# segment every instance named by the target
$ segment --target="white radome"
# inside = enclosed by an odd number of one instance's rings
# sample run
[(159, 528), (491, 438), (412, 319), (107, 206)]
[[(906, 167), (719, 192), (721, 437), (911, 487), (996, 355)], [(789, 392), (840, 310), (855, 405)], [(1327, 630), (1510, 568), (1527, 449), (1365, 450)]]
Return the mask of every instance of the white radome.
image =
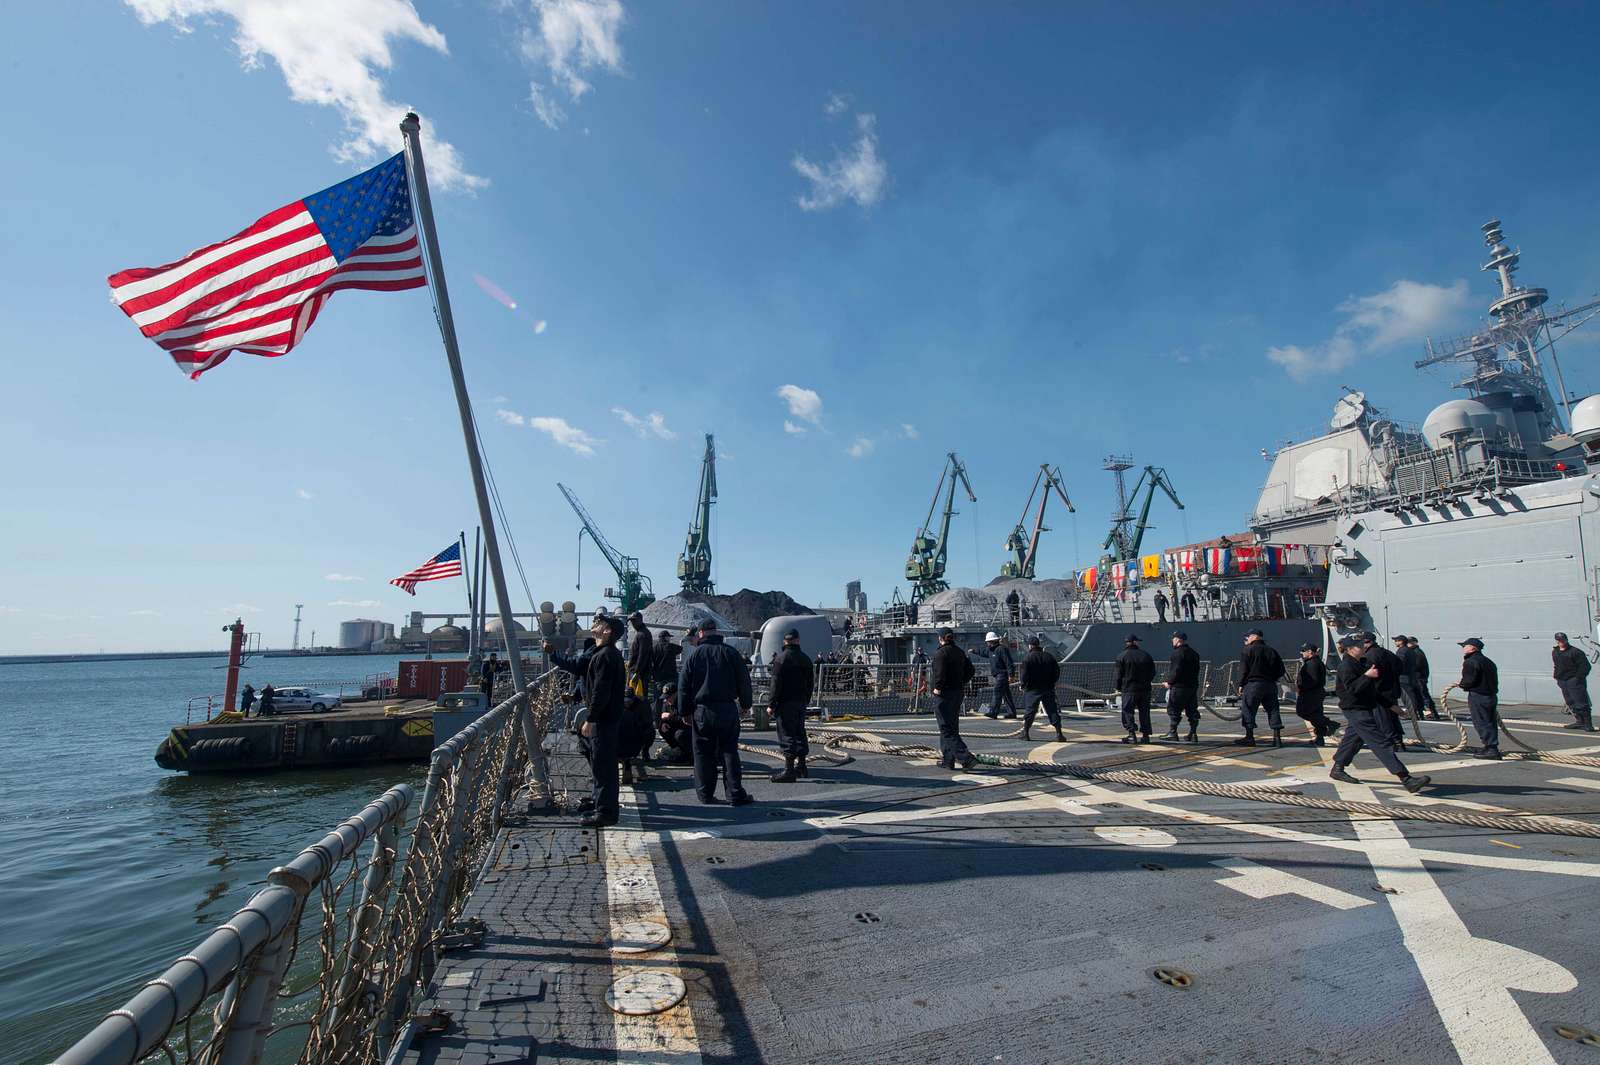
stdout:
[(1571, 415), (1572, 437), (1581, 443), (1589, 443), (1600, 440), (1600, 393), (1586, 398), (1573, 407)]

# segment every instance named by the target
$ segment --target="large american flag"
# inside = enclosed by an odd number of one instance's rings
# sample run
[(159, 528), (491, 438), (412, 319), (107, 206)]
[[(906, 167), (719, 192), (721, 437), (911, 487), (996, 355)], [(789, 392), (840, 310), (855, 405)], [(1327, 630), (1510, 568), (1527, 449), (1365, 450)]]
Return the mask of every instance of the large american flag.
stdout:
[(219, 364), (235, 351), (265, 356), (282, 356), (299, 342), (333, 292), (348, 288), (388, 291), (420, 287), (426, 284), (403, 155), (396, 155), (373, 169), (267, 214), (242, 232), (164, 266), (124, 270), (108, 277), (113, 301), (193, 379)]
[(462, 575), (460, 542), (455, 542), (416, 568), (388, 582), (415, 596), (415, 584), (422, 582)]

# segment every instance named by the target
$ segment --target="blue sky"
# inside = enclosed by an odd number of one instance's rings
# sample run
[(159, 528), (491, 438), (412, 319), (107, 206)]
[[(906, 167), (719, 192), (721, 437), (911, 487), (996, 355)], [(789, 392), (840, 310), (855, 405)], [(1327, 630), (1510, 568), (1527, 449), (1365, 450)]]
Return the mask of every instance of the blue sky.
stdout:
[[(1059, 463), (1080, 513), (1057, 519), (1041, 550), (1043, 576), (1093, 560), (1113, 502), (1099, 459), (1113, 449), (1165, 467), (1189, 509), (1156, 508), (1159, 543), (1241, 529), (1265, 471), (1258, 449), (1313, 435), (1346, 383), (1410, 421), (1449, 396), (1446, 379), (1412, 372), (1422, 336), (1471, 328), (1492, 293), (1477, 226), (1495, 216), (1526, 253), (1522, 279), (1575, 303), (1600, 290), (1595, 89), (1592, 13), (1575, 7), (1212, 5), (757, 4), (436, 0), (130, 0), (10, 7), (2, 17), (10, 47), (0, 84), (11, 109), (0, 195), (9, 216), (0, 333), (7, 354), (5, 580), (0, 587), (0, 652), (216, 647), (236, 611), (271, 644), (287, 644), (295, 602), (324, 642), (343, 618), (459, 608), (461, 586), (423, 586), (415, 601), (385, 583), (476, 522), (445, 366), (426, 294), (340, 293), (299, 348), (276, 361), (244, 356), (191, 383), (107, 301), (107, 273), (170, 261), (399, 149), (394, 123), (407, 104), (424, 116), (441, 238), (469, 384), (535, 597), (593, 604), (604, 576), (586, 551), (584, 591), (574, 592), (577, 525), (554, 486), (564, 480), (666, 594), (692, 508), (703, 432), (723, 451), (714, 544), (719, 588), (782, 588), (809, 603), (838, 603), (852, 578), (878, 603), (896, 581), (947, 449), (964, 457), (980, 501), (957, 517), (949, 573), (958, 583), (992, 578), (1039, 461)], [(1570, 386), (1593, 391), (1593, 336), (1563, 347)]]

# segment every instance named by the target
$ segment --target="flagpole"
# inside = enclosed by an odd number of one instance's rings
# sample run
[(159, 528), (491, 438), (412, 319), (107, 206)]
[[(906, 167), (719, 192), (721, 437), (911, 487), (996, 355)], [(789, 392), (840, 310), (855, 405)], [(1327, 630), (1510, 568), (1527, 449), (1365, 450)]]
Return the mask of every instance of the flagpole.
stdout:
[(475, 584), (469, 567), (463, 530), (458, 533), (458, 542), (460, 546), (462, 567), (462, 574), (465, 580), (467, 601), (469, 609), (469, 616), (475, 616), (477, 608), (474, 599), (474, 592)]
[[(438, 320), (464, 436), (483, 535), (485, 553), (492, 577), (515, 691), (525, 693), (526, 684), (498, 542), (472, 411), (465, 383), (428, 190), (420, 134), (420, 118), (414, 113), (408, 113), (400, 124), (411, 175), (411, 192), (426, 253)], [(534, 784), (547, 799), (549, 794), (541, 741), (530, 700), (522, 708), (521, 724)]]

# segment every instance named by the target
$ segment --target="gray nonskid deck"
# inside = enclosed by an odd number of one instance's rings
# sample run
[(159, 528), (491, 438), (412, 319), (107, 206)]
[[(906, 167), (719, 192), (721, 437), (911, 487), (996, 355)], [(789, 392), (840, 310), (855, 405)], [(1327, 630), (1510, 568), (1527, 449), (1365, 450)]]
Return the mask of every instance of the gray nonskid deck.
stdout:
[[(1592, 900), (1600, 869), (1598, 841), (1388, 820), (1357, 825), (1341, 813), (985, 770), (953, 775), (918, 759), (859, 755), (843, 768), (814, 763), (810, 782), (768, 785), (769, 759), (746, 757), (747, 780), (761, 803), (742, 809), (697, 804), (684, 769), (659, 770), (636, 793), (642, 827), (612, 829), (602, 852), (571, 815), (528, 819), (509, 827), (468, 912), (490, 927), (483, 948), (444, 960), (431, 1003), (454, 1013), (454, 1030), (419, 1043), (409, 1061), (1047, 1062), (1192, 1061), (1587, 1061), (1595, 1052), (1552, 1033), (1554, 1023), (1600, 1027), (1594, 951), (1600, 925)], [(1600, 809), (1600, 770), (1407, 752), (1414, 772), (1441, 765), (1429, 794), (1406, 796), (1367, 754), (1352, 768), (1371, 788), (1327, 782), (1324, 748), (1234, 749), (1227, 725), (1203, 721), (1200, 747), (1128, 748), (1103, 742), (1120, 731), (1106, 714), (1068, 717), (1076, 742), (1063, 747), (995, 737), (1008, 723), (968, 719), (974, 749), (1062, 760), (1135, 763), (1141, 769), (1220, 782), (1302, 780), (1306, 795), (1562, 814), (1591, 821)], [(653, 1044), (637, 1024), (621, 1033), (603, 998), (616, 973), (653, 963), (610, 954), (606, 858), (616, 865), (622, 833), (648, 860), (673, 937), (667, 967), (685, 979), (691, 1039), (671, 1027)], [(1558, 714), (1518, 709), (1526, 737), (1547, 748), (1594, 749), (1597, 736), (1560, 732)], [(929, 727), (922, 719), (851, 723), (900, 743), (937, 742), (888, 732)], [(1159, 967), (1191, 973), (1193, 986), (1175, 989), (1153, 978)], [(1429, 727), (1430, 738), (1454, 739), (1449, 724)], [(583, 767), (568, 757), (562, 769), (575, 783)]]

